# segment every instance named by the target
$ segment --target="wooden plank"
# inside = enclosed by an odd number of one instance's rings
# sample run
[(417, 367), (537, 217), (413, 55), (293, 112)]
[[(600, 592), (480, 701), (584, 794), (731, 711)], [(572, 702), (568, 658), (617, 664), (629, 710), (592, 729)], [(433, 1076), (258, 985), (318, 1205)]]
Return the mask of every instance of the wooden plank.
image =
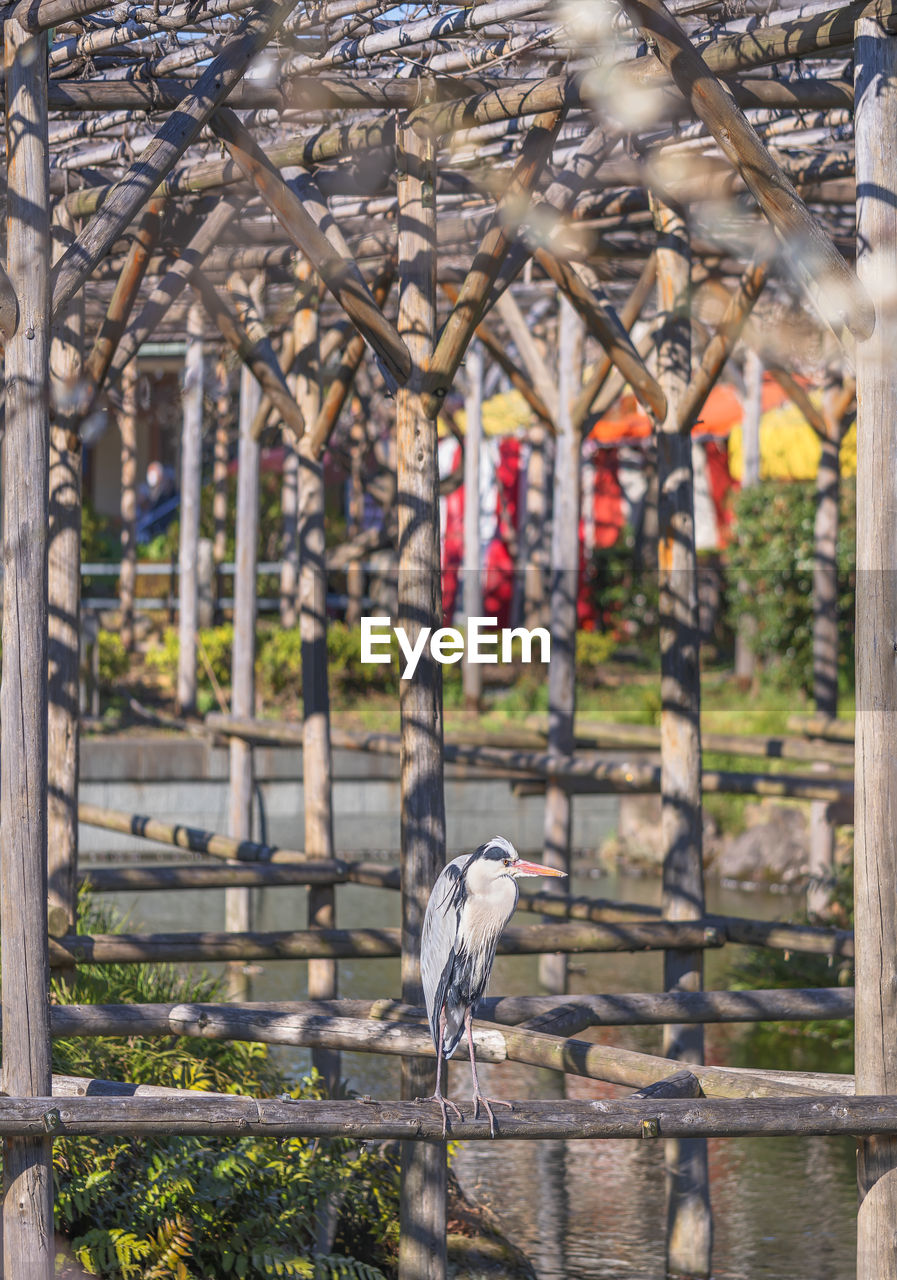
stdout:
[(735, 168), (782, 239), (788, 263), (823, 316), (835, 326), (845, 325), (856, 338), (868, 337), (876, 321), (870, 298), (772, 155), (661, 0), (624, 0), (624, 8), (652, 43), (654, 51), (699, 119), (706, 125), (723, 154)]
[[(148, 1096), (142, 1097), (0, 1098), (0, 1136), (36, 1136), (51, 1128), (57, 1136), (110, 1135), (142, 1137), (172, 1135), (247, 1135), (351, 1138), (356, 1141), (402, 1141), (443, 1145), (441, 1112), (436, 1102), (355, 1100), (319, 1101), (287, 1101), (223, 1098), (194, 1091), (190, 1097)], [(890, 1096), (851, 1097), (818, 1095), (803, 1097), (627, 1099), (519, 1101), (496, 1117), (495, 1139), (644, 1139), (678, 1136), (802, 1136), (890, 1135), (897, 1126), (897, 1111)], [(473, 1119), (471, 1106), (462, 1100), (462, 1120), (454, 1119), (452, 1139), (492, 1142), (488, 1117)]]
[[(194, 266), (189, 275), (190, 283), (198, 294), (209, 317), (258, 383), (282, 417), (284, 424), (298, 440), (306, 426), (301, 410), (290, 392), (268, 335), (254, 314), (242, 276), (235, 272), (228, 278), (227, 296), (215, 286), (201, 268)], [(253, 422), (258, 411), (257, 404), (253, 411)], [(247, 427), (251, 436), (252, 423)]]
[[(0, 682), (0, 810), (0, 965), (2, 969), (2, 1088), (17, 1097), (50, 1093), (49, 982), (47, 940), (48, 486), (50, 303), (50, 234), (48, 178), (47, 69), (42, 38), (28, 36), (15, 20), (5, 23), (3, 57), (6, 93), (7, 198), (6, 210), (7, 273), (19, 302), (19, 325), (5, 345), (5, 429), (2, 442), (3, 502), (3, 557), (2, 678)], [(3, 1139), (4, 1193), (2, 1211), (4, 1275), (49, 1280), (54, 1275), (52, 1142), (45, 1134)]]
[[(897, 667), (894, 660), (894, 619), (897, 614), (897, 527), (892, 515), (897, 507), (897, 424), (893, 411), (897, 380), (893, 357), (897, 318), (891, 284), (897, 276), (897, 205), (894, 176), (897, 157), (897, 42), (871, 15), (858, 21), (855, 47), (857, 210), (857, 270), (876, 301), (876, 326), (871, 338), (857, 346), (857, 552), (855, 876), (856, 1000), (855, 1049), (857, 1094), (897, 1094), (897, 850), (895, 846), (893, 798), (897, 795), (897, 745), (894, 740), (897, 708)], [(897, 1273), (897, 1254), (889, 1245), (890, 1224), (897, 1219), (897, 1137), (893, 1134), (858, 1143), (859, 1198), (857, 1268), (859, 1280), (893, 1280)]]
[(425, 409), (428, 415), (435, 418), (439, 412), (468, 345), (485, 313), (490, 293), (526, 211), (531, 193), (549, 158), (565, 114), (563, 109), (537, 116), (527, 135), (522, 151), (496, 209), (494, 217), (477, 250), (452, 310), (443, 327), (429, 364)]
[(104, 318), (85, 364), (85, 374), (90, 379), (94, 400), (103, 383), (129, 319), (152, 254), (157, 244), (161, 231), (164, 200), (151, 200), (143, 214), (117, 281)]
[(410, 373), (410, 358), (404, 342), (376, 304), (356, 264), (346, 249), (339, 253), (303, 202), (284, 181), (279, 171), (270, 161), (235, 114), (223, 108), (212, 117), (212, 126), (245, 176), (258, 190), (294, 243), (300, 248), (356, 327), (384, 363), (397, 383), (404, 384)]
[[(661, 686), (660, 744), (661, 748), (661, 836), (664, 854), (662, 877), (662, 911), (665, 918), (678, 921), (699, 919), (705, 911), (702, 848), (700, 698), (700, 646), (691, 436), (680, 431), (680, 406), (691, 381), (690, 250), (687, 226), (681, 213), (657, 202), (651, 204), (657, 239), (658, 310), (661, 318), (657, 349), (658, 375), (666, 396), (667, 412), (657, 433), (658, 533), (658, 568)], [(667, 1174), (667, 1272), (697, 1276), (710, 1275), (712, 1234), (706, 1140), (673, 1138), (664, 1145)], [(663, 1029), (664, 1056), (687, 1063), (698, 1077), (704, 1058), (704, 1036), (700, 1026), (671, 1024)], [(664, 990), (699, 992), (703, 985), (703, 954), (675, 951), (664, 955)]]
[[(81, 620), (80, 615), (81, 506), (82, 453), (79, 435), (81, 400), (80, 389), (84, 311), (82, 300), (74, 300), (54, 324), (50, 348), (51, 412), (49, 448), (48, 643), (48, 925), (51, 933), (63, 933), (76, 925), (78, 833), (77, 812), (80, 734), (79, 697)], [(57, 219), (53, 229), (54, 253), (60, 254), (73, 235), (64, 212), (57, 207)]]
[(212, 865), (156, 865), (141, 867), (94, 868), (82, 874), (80, 880), (94, 892), (153, 891), (169, 888), (173, 889), (239, 887), (261, 887), (317, 884), (330, 885), (346, 882), (355, 882), (358, 874), (378, 887), (399, 889), (400, 885), (397, 868), (377, 863), (348, 862), (335, 859), (327, 862), (300, 861), (292, 864), (271, 864), (267, 863)]
[[(579, 554), (581, 438), (573, 428), (569, 405), (581, 384), (583, 330), (579, 317), (566, 295), (560, 297), (557, 332), (558, 400), (557, 437), (554, 462), (550, 576), (550, 608), (551, 660), (548, 670), (549, 721), (547, 746), (549, 759), (568, 756), (572, 751), (576, 696), (575, 661), (579, 575)], [(570, 875), (573, 803), (570, 792), (558, 780), (550, 780), (546, 790), (544, 815), (543, 862)], [(568, 978), (566, 956), (558, 954), (539, 957), (539, 983), (548, 992), (561, 993), (567, 990)], [(549, 882), (556, 892), (562, 891), (562, 884)]]
[(201, 75), (192, 93), (179, 104), (123, 178), (109, 190), (100, 208), (55, 268), (53, 280), (53, 308), (58, 310), (76, 293), (111, 246), (129, 224), (134, 216), (196, 138), (212, 114), (242, 77), (250, 62), (269, 40), (291, 7), (290, 2), (273, 4), (269, 1), (250, 13)]
[(203, 366), (203, 310), (195, 301), (188, 311), (182, 396), (181, 476), (180, 489), (178, 578), (178, 629), (177, 710), (180, 715), (193, 715), (196, 711), (197, 679), (197, 634), (199, 621), (198, 549), (200, 530), (200, 509), (202, 485), (202, 450), (204, 387)]
[(600, 288), (596, 276), (587, 285), (574, 264), (564, 262), (544, 249), (538, 249), (534, 255), (536, 260), (567, 298), (585, 322), (591, 334), (602, 346), (614, 365), (631, 386), (638, 399), (652, 417), (661, 421), (666, 415), (666, 399), (658, 382), (647, 370), (626, 329)]
[[(442, 625), (437, 424), (426, 414), (427, 375), (436, 337), (436, 148), (432, 136), (419, 134), (405, 117), (395, 120), (398, 212), (398, 330), (412, 358), (411, 374), (396, 396), (396, 440), (398, 532), (398, 621), (413, 644), (422, 628)], [(443, 774), (442, 669), (429, 652), (424, 655), (413, 680), (401, 681), (400, 856), (402, 885), (401, 980), (402, 1000), (411, 1004), (423, 1004), (420, 971), (421, 930), (430, 890), (445, 862), (445, 808)], [(402, 1145), (399, 1260), (399, 1280), (446, 1280), (446, 1162), (444, 1145)], [(402, 1065), (402, 1097), (426, 1096), (434, 1091), (435, 1071), (410, 1062)]]

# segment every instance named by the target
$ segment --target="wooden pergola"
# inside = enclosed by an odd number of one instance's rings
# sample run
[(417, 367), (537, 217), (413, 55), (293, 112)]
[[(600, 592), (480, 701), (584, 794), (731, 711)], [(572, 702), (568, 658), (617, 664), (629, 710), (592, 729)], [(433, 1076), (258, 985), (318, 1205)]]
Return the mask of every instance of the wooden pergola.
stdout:
[[(6, 132), (6, 271), (0, 270), (0, 321), (5, 357), (3, 679), (0, 689), (3, 1093), (21, 1101), (21, 1123), (4, 1121), (4, 1275), (39, 1279), (53, 1274), (51, 1130), (27, 1100), (51, 1097), (47, 906), (53, 935), (71, 931), (76, 869), (81, 429), (99, 410), (115, 411), (130, 442), (139, 428), (134, 359), (145, 341), (186, 341), (181, 544), (183, 707), (191, 708), (203, 349), (241, 368), (233, 717), (252, 717), (258, 446), (264, 430), (282, 431), (294, 478), (294, 586), (304, 644), (305, 857), (334, 860), (326, 649), (323, 459), (360, 370), (376, 401), (395, 414), (395, 477), (385, 499), (395, 517), (399, 559), (398, 619), (409, 635), (441, 621), (436, 419), (474, 340), (529, 402), (540, 438), (554, 437), (554, 498), (535, 452), (528, 504), (530, 561), (550, 585), (552, 645), (545, 860), (569, 860), (571, 789), (562, 764), (573, 752), (575, 600), (580, 445), (593, 419), (628, 383), (656, 425), (663, 693), (660, 779), (665, 850), (663, 915), (672, 923), (702, 919), (700, 694), (690, 433), (714, 384), (742, 340), (793, 381), (792, 338), (811, 336), (815, 378), (837, 389), (822, 412), (804, 397), (836, 475), (838, 434), (856, 396), (858, 427), (856, 914), (857, 1095), (897, 1095), (897, 749), (897, 346), (897, 6), (714, 0), (463, 0), (288, 0), (108, 5), (108, 0), (18, 0), (3, 11)], [(418, 945), (427, 894), (445, 859), (441, 671), (428, 655), (402, 689), (402, 1000), (419, 1006)], [(859, 1276), (897, 1278), (897, 1127), (858, 1099), (831, 1120), (777, 1105), (758, 1114), (765, 1131), (860, 1132)], [(389, 1132), (403, 1139), (402, 1277), (443, 1275), (445, 1145), (400, 1109)], [(673, 1102), (669, 1108), (670, 1257), (696, 1275), (709, 1257), (705, 1135), (741, 1125)], [(238, 733), (231, 738), (231, 837), (250, 839), (251, 749)], [(664, 986), (684, 996), (701, 990), (702, 950), (668, 949)], [(701, 1025), (668, 1024), (664, 1058), (701, 1063)], [(336, 997), (334, 960), (312, 960), (309, 998)], [(430, 1092), (430, 1066), (410, 1056), (402, 1072), (405, 1099)], [(310, 889), (313, 927), (333, 927), (333, 881)], [(617, 1133), (645, 1118), (643, 1102), (591, 1129)], [(246, 931), (245, 887), (230, 889), (228, 928)], [(519, 1134), (574, 1132), (585, 1119), (573, 1109), (561, 1128), (520, 1123)], [(564, 972), (552, 956), (543, 976), (562, 991)], [(93, 1124), (91, 1107), (72, 1107), (77, 1124)]]

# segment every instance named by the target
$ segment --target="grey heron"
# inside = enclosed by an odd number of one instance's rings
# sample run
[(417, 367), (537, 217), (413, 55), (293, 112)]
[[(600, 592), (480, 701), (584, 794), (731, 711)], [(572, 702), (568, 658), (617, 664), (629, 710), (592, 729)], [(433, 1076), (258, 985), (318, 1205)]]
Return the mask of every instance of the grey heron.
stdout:
[(473, 1082), (474, 1116), (478, 1117), (480, 1102), (489, 1116), (491, 1136), (496, 1133), (491, 1102), (511, 1107), (510, 1103), (484, 1097), (479, 1087), (471, 1026), (472, 1015), (488, 983), (499, 937), (517, 906), (518, 896), (517, 879), (522, 876), (565, 876), (565, 872), (521, 859), (511, 842), (503, 837), (493, 837), (471, 854), (459, 856), (447, 864), (435, 882), (426, 911), (421, 938), (421, 976), (428, 1018), (437, 1056), (436, 1088), (433, 1098), (441, 1105), (444, 1137), (448, 1128), (447, 1105), (461, 1118), (460, 1109), (441, 1093), (442, 1061), (451, 1057), (466, 1031)]

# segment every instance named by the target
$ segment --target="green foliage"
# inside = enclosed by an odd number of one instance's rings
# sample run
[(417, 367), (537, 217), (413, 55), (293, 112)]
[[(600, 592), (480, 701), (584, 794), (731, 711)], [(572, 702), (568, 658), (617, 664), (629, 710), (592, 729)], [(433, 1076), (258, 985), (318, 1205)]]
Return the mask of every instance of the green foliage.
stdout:
[(587, 682), (594, 668), (604, 665), (612, 658), (618, 646), (618, 642), (612, 633), (578, 630), (576, 637), (576, 665), (577, 677)]
[[(255, 1280), (276, 1276), (318, 1279), (382, 1280), (393, 1272), (398, 1214), (398, 1167), (395, 1152), (359, 1146), (349, 1139), (262, 1138), (252, 1137), (212, 1139), (192, 1137), (128, 1139), (93, 1137), (59, 1139), (54, 1148), (57, 1225), (86, 1271), (105, 1280), (203, 1280), (213, 1276)], [(259, 1044), (174, 1037), (164, 1040), (138, 1036), (54, 1041), (54, 1071), (259, 1096), (282, 1093), (286, 1083)], [(53, 1000), (69, 1003), (200, 1002), (222, 999), (216, 984), (207, 977), (186, 976), (169, 966), (80, 966), (71, 986), (53, 988)], [(122, 924), (86, 899), (82, 901), (80, 927), (84, 932), (110, 932)], [(337, 1223), (332, 1255), (315, 1253), (316, 1229), (322, 1214), (336, 1212)], [(291, 1090), (290, 1097), (306, 1099), (322, 1097), (319, 1078), (311, 1076)]]
[[(735, 499), (736, 529), (727, 557), (728, 611), (734, 629), (745, 615), (756, 618), (756, 630), (751, 642), (757, 654), (777, 670), (782, 681), (808, 690), (812, 688), (813, 566), (814, 556), (815, 487), (807, 483), (765, 482), (741, 491)], [(842, 677), (852, 681), (855, 553), (855, 484), (843, 480), (837, 551), (839, 582), (839, 631), (844, 641), (840, 656)]]
[(82, 510), (81, 535), (81, 554), (83, 563), (116, 561), (120, 558), (121, 550), (120, 540), (109, 519), (97, 513), (88, 499), (84, 499)]
[[(198, 633), (198, 642), (200, 653), (197, 670), (197, 682), (199, 691), (214, 697), (214, 687), (208, 672), (210, 666), (219, 685), (226, 688), (230, 684), (233, 643), (233, 624), (224, 624), (217, 627), (201, 629)], [(166, 678), (172, 683), (176, 680), (179, 654), (179, 636), (176, 628), (166, 628), (160, 646), (148, 650), (146, 657), (147, 666)]]
[[(754, 1025), (738, 1042), (738, 1065), (781, 1069), (797, 1069), (852, 1073), (854, 1028), (852, 1019), (799, 1022), (767, 1022)], [(854, 964), (852, 959), (752, 947), (731, 970), (729, 986), (736, 990), (852, 986), (854, 982)], [(829, 911), (830, 923), (847, 928), (853, 925), (853, 869), (850, 863), (838, 868)], [(810, 923), (805, 913), (798, 923)]]
[(649, 562), (641, 555), (635, 531), (627, 524), (612, 546), (596, 549), (586, 568), (586, 583), (605, 629), (615, 636), (617, 645), (622, 641), (639, 643), (644, 639), (653, 653), (655, 647), (658, 622), (658, 579), (653, 550)]
[(129, 671), (129, 655), (118, 633), (100, 630), (98, 634), (99, 658), (99, 684), (102, 689), (108, 690)]

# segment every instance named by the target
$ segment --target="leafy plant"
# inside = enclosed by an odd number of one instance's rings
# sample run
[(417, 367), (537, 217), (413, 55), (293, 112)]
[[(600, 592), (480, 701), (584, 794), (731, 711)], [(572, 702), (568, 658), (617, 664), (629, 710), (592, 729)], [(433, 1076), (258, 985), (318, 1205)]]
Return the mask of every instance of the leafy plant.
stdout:
[[(815, 493), (813, 484), (765, 482), (741, 491), (735, 500), (736, 532), (727, 555), (728, 607), (733, 628), (747, 615), (757, 621), (751, 642), (755, 652), (777, 671), (783, 682), (809, 690), (812, 686), (813, 588)], [(839, 632), (844, 641), (840, 656), (842, 678), (852, 681), (855, 550), (855, 484), (843, 480), (837, 551)]]
[[(263, 1138), (213, 1138), (186, 1137), (131, 1139), (88, 1137), (59, 1139), (54, 1148), (57, 1224), (86, 1272), (112, 1280), (204, 1280), (212, 1275), (252, 1280), (273, 1276), (328, 1280), (333, 1277), (380, 1280), (393, 1273), (398, 1221), (398, 1170), (395, 1152), (361, 1146), (349, 1139)], [(262, 1045), (177, 1037), (161, 1039), (136, 1035), (125, 1038), (61, 1039), (54, 1043), (54, 1071), (233, 1093), (282, 1094), (287, 1084)], [(206, 976), (186, 975), (170, 966), (80, 966), (69, 986), (53, 985), (52, 999), (69, 1003), (203, 1002), (221, 1000), (217, 984)], [(122, 927), (122, 921), (85, 898), (81, 904), (81, 931), (108, 932)], [(314, 1075), (299, 1082), (289, 1093), (294, 1098), (321, 1098), (321, 1082)], [(331, 1245), (317, 1246), (322, 1221), (336, 1219)]]
[(99, 656), (99, 682), (101, 688), (108, 690), (128, 672), (130, 659), (127, 651), (118, 633), (100, 630), (98, 634)]

